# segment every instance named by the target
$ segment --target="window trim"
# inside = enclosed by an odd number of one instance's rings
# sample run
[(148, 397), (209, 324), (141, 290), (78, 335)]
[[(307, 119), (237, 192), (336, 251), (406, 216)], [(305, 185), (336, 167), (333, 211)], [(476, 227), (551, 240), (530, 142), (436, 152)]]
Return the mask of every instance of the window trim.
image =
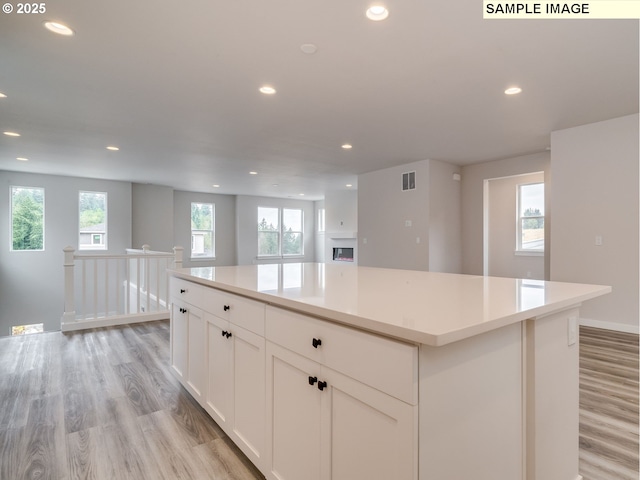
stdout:
[[(198, 201), (192, 201), (190, 204), (189, 217), (190, 225), (191, 227), (191, 217), (193, 210), (193, 204), (202, 205), (209, 205), (211, 208), (211, 230), (195, 229), (191, 228), (190, 233), (191, 241), (190, 239), (189, 257), (191, 261), (208, 261), (216, 259), (216, 245), (215, 230), (216, 214), (215, 203)], [(212, 244), (211, 255), (200, 255), (194, 256), (193, 251), (193, 245), (194, 233), (200, 233), (198, 232), (207, 233), (211, 233)]]
[[(45, 188), (43, 187), (26, 186), (14, 185), (10, 185), (9, 192), (9, 234), (9, 252), (44, 252), (46, 248), (46, 222), (46, 209), (45, 211), (46, 203)], [(19, 189), (42, 190), (42, 249), (21, 249), (17, 250), (13, 248), (13, 218), (14, 212), (13, 195), (14, 189)]]
[[(78, 192), (78, 251), (108, 251), (108, 192), (102, 191), (80, 190)], [(81, 234), (82, 234), (80, 225), (81, 207), (80, 198), (83, 193), (90, 194), (99, 194), (104, 195), (104, 233), (86, 232), (90, 234), (90, 243), (84, 245), (80, 242)], [(103, 243), (97, 244), (93, 243), (94, 237), (97, 233), (102, 236)]]
[(542, 219), (544, 225), (545, 215), (525, 216), (521, 215), (522, 195), (522, 187), (537, 185), (542, 185), (545, 189), (545, 182), (535, 182), (518, 184), (517, 187), (516, 220), (516, 247), (514, 252), (516, 256), (545, 256), (544, 236), (543, 239), (543, 244), (541, 249), (526, 249), (522, 248), (523, 229), (522, 224), (523, 220), (528, 219)]

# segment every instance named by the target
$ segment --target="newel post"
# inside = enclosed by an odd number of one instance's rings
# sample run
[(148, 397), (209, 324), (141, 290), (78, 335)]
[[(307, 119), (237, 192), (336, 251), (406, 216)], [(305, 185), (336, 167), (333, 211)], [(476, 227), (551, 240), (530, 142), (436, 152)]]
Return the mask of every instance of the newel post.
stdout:
[(148, 253), (149, 255), (150, 247), (151, 249), (150, 245), (146, 244), (142, 245), (143, 254), (147, 255)]
[(75, 321), (76, 317), (74, 297), (74, 260), (75, 248), (68, 246), (63, 249), (64, 255), (64, 313), (61, 320), (62, 324)]
[(178, 269), (182, 268), (183, 258), (183, 247), (179, 246), (174, 246), (173, 250), (174, 252), (174, 268)]

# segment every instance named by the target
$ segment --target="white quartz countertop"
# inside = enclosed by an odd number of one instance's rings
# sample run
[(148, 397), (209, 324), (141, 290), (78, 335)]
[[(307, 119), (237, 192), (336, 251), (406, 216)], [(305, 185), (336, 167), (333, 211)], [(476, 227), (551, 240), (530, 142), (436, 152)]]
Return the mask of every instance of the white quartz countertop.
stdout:
[(171, 275), (282, 307), (374, 332), (421, 344), (440, 346), (531, 318), (538, 317), (573, 306), (611, 291), (611, 287), (605, 286), (494, 277), (489, 277), (315, 263), (278, 264), (172, 269)]

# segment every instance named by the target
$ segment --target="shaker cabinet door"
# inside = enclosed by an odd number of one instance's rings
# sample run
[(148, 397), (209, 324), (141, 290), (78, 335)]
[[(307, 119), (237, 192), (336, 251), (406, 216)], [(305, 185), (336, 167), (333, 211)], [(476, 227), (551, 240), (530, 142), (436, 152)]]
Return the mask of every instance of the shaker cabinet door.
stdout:
[(321, 480), (321, 432), (322, 398), (326, 392), (320, 391), (318, 386), (320, 371), (320, 365), (304, 357), (271, 343), (267, 343), (267, 407), (268, 415), (267, 436), (270, 440), (267, 445), (268, 463), (267, 478), (278, 480)]

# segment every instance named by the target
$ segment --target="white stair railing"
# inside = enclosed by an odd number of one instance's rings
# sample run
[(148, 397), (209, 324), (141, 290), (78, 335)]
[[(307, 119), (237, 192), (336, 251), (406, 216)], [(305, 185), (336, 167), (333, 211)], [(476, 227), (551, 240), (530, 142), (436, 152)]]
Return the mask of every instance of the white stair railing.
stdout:
[(147, 244), (140, 249), (127, 249), (126, 254), (118, 255), (90, 254), (76, 254), (74, 247), (65, 247), (64, 252), (65, 292), (64, 312), (61, 321), (61, 330), (66, 331), (169, 318), (168, 301), (169, 296), (167, 268), (182, 268), (183, 247), (174, 247), (173, 253), (151, 251)]

